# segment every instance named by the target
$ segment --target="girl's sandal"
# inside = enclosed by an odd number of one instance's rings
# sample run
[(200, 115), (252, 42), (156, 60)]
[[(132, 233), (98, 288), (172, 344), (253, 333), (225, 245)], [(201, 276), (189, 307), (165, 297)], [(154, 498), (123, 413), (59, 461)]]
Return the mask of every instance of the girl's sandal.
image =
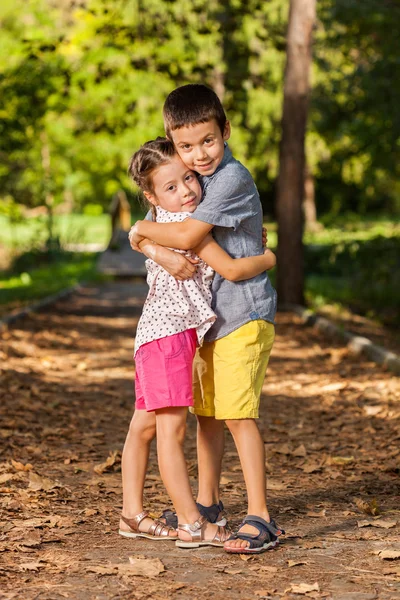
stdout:
[(182, 548), (197, 548), (201, 546), (213, 546), (222, 547), (229, 536), (229, 532), (227, 532), (225, 527), (218, 526), (215, 536), (211, 539), (204, 539), (204, 532), (206, 527), (209, 523), (205, 517), (201, 515), (193, 524), (178, 524), (178, 529), (187, 533), (191, 536), (191, 541), (186, 541), (179, 539), (176, 542), (176, 546)]
[(152, 518), (147, 511), (144, 511), (132, 518), (127, 518), (121, 515), (121, 520), (128, 525), (129, 531), (127, 530), (119, 529), (119, 535), (130, 538), (145, 538), (153, 540), (171, 540), (176, 541), (178, 537), (169, 535), (172, 532), (176, 532), (175, 529), (166, 525), (157, 519), (154, 519), (147, 531), (144, 532), (139, 530), (140, 523), (147, 518)]
[[(237, 540), (237, 539), (249, 542), (249, 546), (244, 548), (224, 546), (225, 552), (235, 554), (258, 554), (272, 549), (279, 544), (278, 537), (286, 532), (272, 520), (268, 522), (261, 518), (255, 515), (247, 515), (239, 527), (239, 531), (236, 533), (231, 535), (226, 541)], [(246, 524), (250, 525), (259, 531), (258, 535), (254, 535), (240, 532), (240, 527)]]

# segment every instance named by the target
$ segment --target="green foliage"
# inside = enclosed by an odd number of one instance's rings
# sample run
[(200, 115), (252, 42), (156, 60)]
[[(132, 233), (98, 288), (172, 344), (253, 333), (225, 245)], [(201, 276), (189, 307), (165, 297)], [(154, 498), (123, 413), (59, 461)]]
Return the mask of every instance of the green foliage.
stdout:
[(400, 234), (389, 237), (379, 235), (366, 240), (354, 239), (350, 241), (343, 241), (338, 244), (306, 247), (306, 272), (309, 274), (306, 279), (307, 298), (313, 305), (320, 306), (327, 302), (340, 302), (359, 312), (373, 316), (378, 317), (385, 322), (400, 325)]
[[(61, 253), (51, 258), (49, 263), (49, 255), (34, 253), (34, 255), (28, 256), (15, 265), (15, 274), (4, 275), (0, 277), (0, 305), (12, 305), (24, 303), (50, 295), (83, 281), (95, 281), (101, 279), (95, 270), (97, 255), (83, 254), (78, 255)], [(30, 268), (32, 264), (32, 259), (36, 259), (41, 266), (28, 271), (16, 272), (23, 266)]]
[[(110, 238), (111, 232), (111, 224), (109, 215), (104, 214), (96, 216), (69, 214), (65, 215), (55, 215), (54, 220), (54, 236), (59, 239), (62, 248), (67, 247), (71, 244), (97, 244), (106, 246)], [(19, 253), (42, 249), (45, 244), (47, 232), (46, 218), (41, 217), (24, 219), (15, 224), (10, 223), (9, 219), (0, 214), (0, 246), (13, 249)]]
[[(59, 203), (76, 212), (89, 203), (107, 208), (111, 197), (119, 189), (131, 189), (125, 172), (130, 155), (143, 142), (163, 133), (161, 110), (164, 98), (175, 86), (190, 82), (203, 82), (215, 88), (220, 95), (233, 126), (231, 145), (235, 153), (253, 172), (268, 216), (273, 213), (274, 182), (277, 174), (286, 28), (289, 0), (249, 0), (245, 3), (234, 0), (85, 0), (81, 2), (63, 2), (51, 0), (4, 0), (0, 9), (0, 140), (0, 202), (7, 198), (29, 207), (45, 204), (51, 209)], [(400, 27), (400, 4), (378, 0), (320, 0), (317, 4), (318, 20), (315, 32), (313, 82), (307, 146), (309, 167), (315, 176), (319, 214), (328, 212), (337, 217), (345, 210), (362, 213), (382, 211), (392, 214), (400, 208), (400, 122), (398, 116), (400, 85), (398, 76)]]

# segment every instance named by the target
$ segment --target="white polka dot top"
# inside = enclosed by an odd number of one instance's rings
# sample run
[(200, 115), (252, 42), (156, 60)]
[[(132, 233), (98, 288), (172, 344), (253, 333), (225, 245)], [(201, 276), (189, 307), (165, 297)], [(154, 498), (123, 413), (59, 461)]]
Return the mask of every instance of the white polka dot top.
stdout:
[[(190, 280), (178, 281), (160, 266), (149, 258), (146, 263), (149, 290), (137, 328), (135, 343), (135, 355), (142, 344), (175, 334), (196, 327), (198, 343), (202, 343), (205, 333), (209, 330), (217, 317), (211, 308), (211, 283), (215, 272), (201, 258), (194, 275)], [(157, 222), (180, 222), (189, 217), (190, 213), (184, 212), (172, 213), (157, 206)], [(193, 258), (199, 258), (191, 251), (185, 251), (173, 249)]]

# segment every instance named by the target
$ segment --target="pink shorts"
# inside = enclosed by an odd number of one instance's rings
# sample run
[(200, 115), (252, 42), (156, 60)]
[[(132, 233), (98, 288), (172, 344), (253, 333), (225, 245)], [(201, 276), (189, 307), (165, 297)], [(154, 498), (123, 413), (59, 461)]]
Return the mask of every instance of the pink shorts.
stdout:
[(151, 411), (168, 407), (193, 407), (192, 373), (194, 356), (196, 351), (197, 337), (195, 328), (179, 333), (144, 344), (140, 347), (135, 357), (136, 367), (135, 387), (136, 399), (136, 409)]

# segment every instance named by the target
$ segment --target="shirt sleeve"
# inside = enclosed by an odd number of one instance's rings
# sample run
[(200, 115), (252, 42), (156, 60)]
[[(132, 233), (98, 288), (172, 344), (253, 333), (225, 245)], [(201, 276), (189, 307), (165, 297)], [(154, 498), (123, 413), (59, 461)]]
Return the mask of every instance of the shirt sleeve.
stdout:
[(242, 221), (252, 216), (253, 212), (250, 199), (254, 195), (255, 185), (252, 179), (243, 176), (238, 177), (236, 173), (228, 174), (221, 174), (210, 182), (206, 188), (204, 198), (201, 203), (191, 216), (195, 219), (217, 226), (229, 228), (236, 230)]

